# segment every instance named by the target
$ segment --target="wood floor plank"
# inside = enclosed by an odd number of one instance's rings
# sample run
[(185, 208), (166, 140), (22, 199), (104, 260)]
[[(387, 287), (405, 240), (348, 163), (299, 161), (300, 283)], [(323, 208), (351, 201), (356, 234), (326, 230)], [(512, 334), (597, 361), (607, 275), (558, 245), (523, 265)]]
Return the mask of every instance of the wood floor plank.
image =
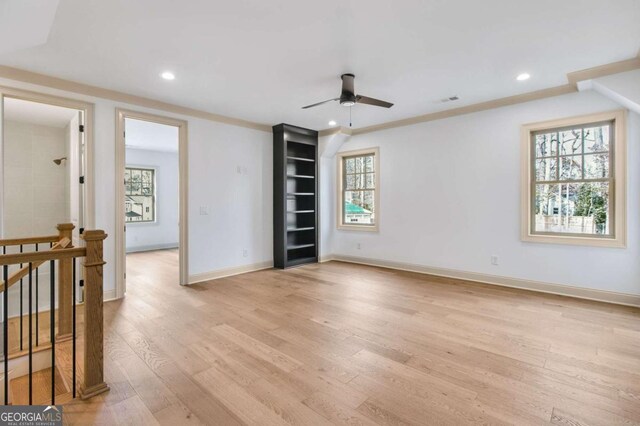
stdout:
[(226, 338), (241, 347), (248, 352), (253, 354), (264, 360), (285, 371), (290, 371), (302, 365), (300, 362), (274, 348), (267, 345), (251, 337), (228, 325), (221, 325), (213, 328), (214, 332)]
[(137, 356), (134, 355), (129, 357), (118, 360), (117, 363), (126, 375), (129, 382), (149, 411), (153, 413), (161, 410), (167, 406), (177, 402), (176, 398), (165, 386), (161, 379)]
[(303, 403), (329, 420), (332, 424), (341, 425), (353, 425), (372, 426), (377, 424), (361, 414), (354, 409), (347, 406), (341, 403), (339, 398), (331, 396), (322, 392), (316, 392), (309, 397), (303, 400)]
[(110, 407), (117, 425), (128, 426), (149, 426), (158, 425), (158, 422), (138, 396), (133, 396), (133, 397), (117, 403)]
[(285, 420), (279, 416), (276, 412), (265, 406), (240, 385), (215, 368), (198, 373), (194, 377), (201, 385), (205, 387), (229, 409), (238, 415), (243, 422), (254, 425), (282, 425), (286, 424)]

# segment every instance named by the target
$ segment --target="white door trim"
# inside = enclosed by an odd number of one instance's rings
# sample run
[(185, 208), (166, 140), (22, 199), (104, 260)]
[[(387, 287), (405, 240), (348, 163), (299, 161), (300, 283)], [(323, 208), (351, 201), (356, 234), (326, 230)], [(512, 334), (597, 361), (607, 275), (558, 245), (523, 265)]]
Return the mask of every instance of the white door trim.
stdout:
[[(0, 86), (0, 109), (4, 108), (4, 98), (11, 98), (40, 103), (63, 107), (82, 111), (84, 116), (85, 150), (85, 184), (84, 191), (85, 203), (84, 221), (83, 226), (87, 229), (95, 229), (95, 190), (94, 167), (94, 104), (87, 102), (46, 94), (8, 87), (4, 86)], [(3, 114), (3, 110), (0, 119), (0, 128), (2, 128), (4, 119)], [(0, 197), (0, 211), (3, 211), (3, 197)], [(0, 139), (3, 143), (4, 131), (0, 131)], [(0, 188), (4, 181), (2, 176), (2, 181), (0, 181)]]
[(188, 140), (187, 121), (146, 113), (116, 108), (116, 171), (115, 175), (116, 193), (116, 230), (115, 234), (116, 254), (115, 268), (116, 272), (116, 298), (124, 297), (126, 290), (125, 276), (126, 254), (125, 221), (124, 222), (125, 212), (124, 176), (125, 168), (125, 119), (129, 118), (178, 127), (179, 131), (179, 258), (179, 282), (182, 286), (188, 284)]

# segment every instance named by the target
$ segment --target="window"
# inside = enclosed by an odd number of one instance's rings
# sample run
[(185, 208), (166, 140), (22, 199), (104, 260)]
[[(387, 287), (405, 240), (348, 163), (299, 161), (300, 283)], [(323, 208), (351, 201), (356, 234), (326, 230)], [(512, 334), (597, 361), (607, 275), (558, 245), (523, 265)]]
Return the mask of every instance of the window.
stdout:
[(137, 223), (144, 222), (154, 222), (156, 218), (155, 215), (155, 199), (156, 195), (155, 180), (155, 169), (132, 167), (125, 167), (125, 221)]
[(523, 134), (523, 150), (525, 161), (523, 179), (523, 216), (523, 240), (527, 241), (606, 246), (625, 246), (625, 167), (624, 112), (614, 112), (525, 126)]
[(346, 229), (376, 231), (378, 227), (378, 202), (379, 198), (378, 187), (379, 177), (378, 148), (359, 151), (344, 152), (338, 154), (339, 185), (338, 220), (338, 228)]

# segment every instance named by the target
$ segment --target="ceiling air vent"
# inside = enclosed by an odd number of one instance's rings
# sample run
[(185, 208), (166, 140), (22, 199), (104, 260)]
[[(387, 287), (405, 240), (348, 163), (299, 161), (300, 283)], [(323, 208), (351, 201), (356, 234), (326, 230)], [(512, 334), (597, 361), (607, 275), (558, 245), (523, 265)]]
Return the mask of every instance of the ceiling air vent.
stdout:
[(441, 103), (445, 103), (453, 101), (455, 101), (459, 100), (459, 97), (456, 95), (446, 98), (444, 98), (440, 100)]

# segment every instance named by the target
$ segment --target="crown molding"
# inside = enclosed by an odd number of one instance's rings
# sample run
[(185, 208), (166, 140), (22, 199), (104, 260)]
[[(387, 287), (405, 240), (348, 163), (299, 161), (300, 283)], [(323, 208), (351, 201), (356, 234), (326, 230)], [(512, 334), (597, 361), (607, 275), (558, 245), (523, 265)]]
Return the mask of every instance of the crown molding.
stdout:
[(636, 56), (635, 58), (617, 62), (573, 72), (567, 74), (567, 78), (570, 84), (576, 86), (578, 82), (620, 73), (637, 69), (640, 69), (640, 56)]
[(4, 78), (22, 82), (80, 94), (124, 103), (162, 111), (199, 118), (212, 121), (271, 133), (271, 126), (246, 120), (224, 116), (197, 109), (186, 107), (165, 102), (90, 85), (15, 68), (0, 65), (0, 78)]
[(343, 134), (351, 136), (353, 132), (353, 130), (349, 128), (347, 128), (340, 126), (319, 131), (319, 137), (329, 136), (337, 134)]
[(512, 96), (474, 104), (457, 108), (440, 111), (409, 118), (352, 130), (352, 135), (359, 135), (393, 128), (406, 126), (468, 114), (507, 106), (561, 95), (576, 92), (577, 90), (575, 86), (567, 84), (565, 85)]

